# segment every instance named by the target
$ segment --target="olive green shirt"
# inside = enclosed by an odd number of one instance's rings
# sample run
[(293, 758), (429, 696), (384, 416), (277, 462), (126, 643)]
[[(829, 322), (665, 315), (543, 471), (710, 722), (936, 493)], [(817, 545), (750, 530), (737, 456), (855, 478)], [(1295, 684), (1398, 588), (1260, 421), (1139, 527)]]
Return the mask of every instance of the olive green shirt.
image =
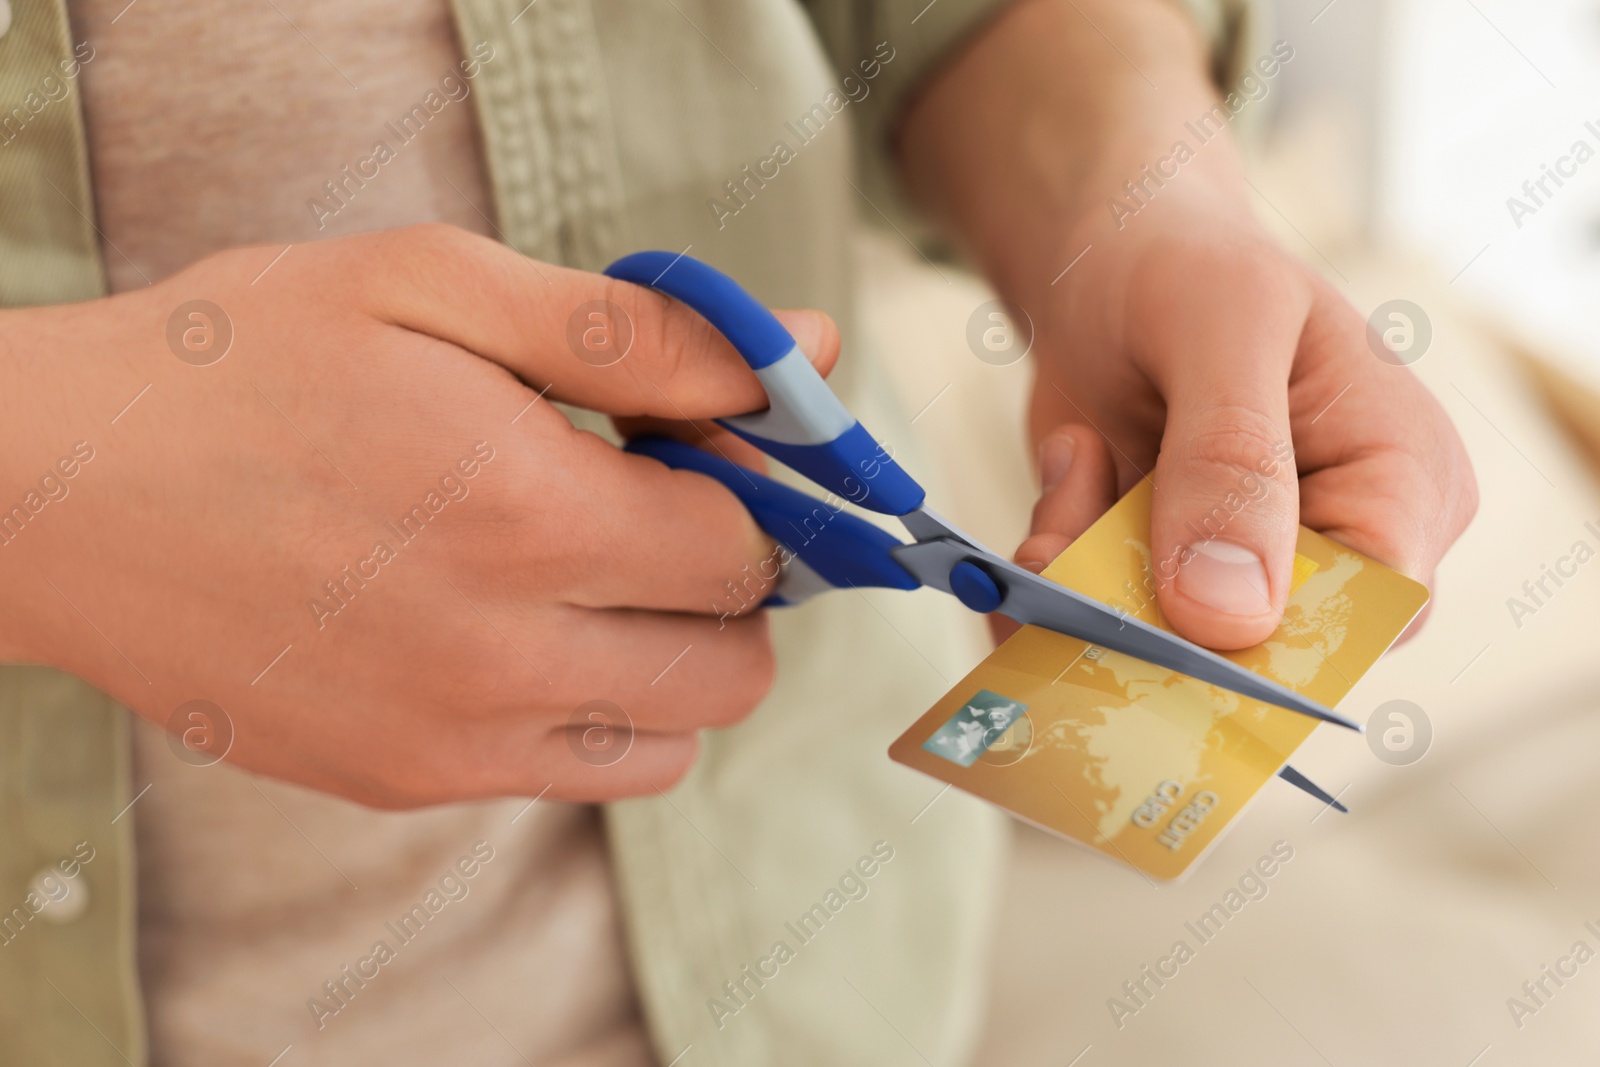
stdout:
[[(888, 762), (886, 744), (982, 652), (960, 607), (922, 594), (865, 604), (842, 594), (775, 618), (781, 684), (745, 724), (707, 736), (698, 766), (671, 795), (608, 805), (606, 817), (636, 980), (659, 1058), (689, 1064), (957, 1064), (969, 1057), (982, 1020), (986, 950), (1005, 838), (995, 812), (958, 794), (940, 797), (936, 815), (921, 817), (938, 786)], [(490, 41), (498, 58), (483, 69), (475, 99), (500, 232), (527, 256), (591, 270), (639, 248), (692, 249), (773, 305), (822, 307), (839, 319), (852, 354), (831, 381), (866, 424), (906, 449), (906, 461), (937, 494), (937, 475), (916, 463), (915, 437), (853, 333), (850, 235), (858, 217), (915, 228), (885, 152), (896, 116), (915, 88), (999, 6), (999, 0), (734, 2), (699, 8), (692, 23), (674, 5), (595, 0), (453, 0), (462, 41)], [(142, 1066), (147, 1060), (138, 983), (128, 711), (80, 681), (42, 666), (0, 667), (0, 1063)], [(74, 64), (87, 43), (73, 40), (63, 0), (11, 0), (12, 24), (0, 41), (0, 307), (92, 300), (106, 291)], [(66, 922), (40, 921), (36, 877), (67, 864), (87, 888), (88, 909)], [(1219, 42), (1219, 71), (1241, 52), (1242, 26), (1234, 4), (1195, 2), (1196, 15)], [(789, 927), (839, 897), (842, 877), (872, 867), (867, 894), (834, 911), (824, 933), (801, 941)], [(706, 62), (701, 36), (740, 43), (737, 62)]]

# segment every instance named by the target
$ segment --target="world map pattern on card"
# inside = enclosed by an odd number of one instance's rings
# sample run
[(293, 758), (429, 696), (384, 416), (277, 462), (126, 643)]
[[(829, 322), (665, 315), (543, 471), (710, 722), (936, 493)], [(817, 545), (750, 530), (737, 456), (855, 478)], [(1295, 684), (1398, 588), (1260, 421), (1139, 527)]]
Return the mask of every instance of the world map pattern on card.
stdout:
[[(973, 670), (890, 748), (892, 758), (1004, 807), (1022, 818), (1135, 866), (1152, 877), (1171, 879), (1185, 874), (1318, 724), (1316, 720), (1244, 697), (1151, 664), (1040, 628), (1024, 627)], [(1428, 599), (1425, 587), (1317, 533), (1301, 528), (1286, 614), (1278, 630), (1259, 646), (1223, 654), (1236, 662), (1329, 706), (1335, 705), (1395, 640)], [(1139, 620), (1170, 630), (1155, 603), (1149, 531), (1151, 487), (1144, 481), (1044, 570), (1044, 576), (1125, 611)]]

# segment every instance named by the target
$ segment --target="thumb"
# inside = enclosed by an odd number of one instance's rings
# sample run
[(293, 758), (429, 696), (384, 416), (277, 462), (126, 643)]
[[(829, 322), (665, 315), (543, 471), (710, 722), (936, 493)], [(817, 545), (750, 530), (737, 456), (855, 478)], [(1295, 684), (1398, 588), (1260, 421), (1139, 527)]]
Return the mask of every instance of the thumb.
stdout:
[[(534, 261), (493, 240), (446, 226), (432, 224), (330, 241), (332, 267), (356, 267), (370, 314), (393, 324), (446, 341), (506, 368), (534, 389), (548, 389), (551, 398), (614, 415), (698, 419), (757, 411), (767, 403), (759, 380), (725, 338), (693, 309), (656, 291), (601, 275)], [(801, 311), (779, 315), (816, 368), (826, 374), (838, 357), (840, 342), (838, 327), (821, 312)]]
[(1279, 624), (1288, 593), (1298, 524), (1298, 489), (1288, 411), (1286, 369), (1275, 360), (1245, 358), (1206, 368), (1196, 364), (1186, 380), (1169, 390), (1167, 422), (1154, 475), (1151, 541), (1157, 600), (1166, 618), (1184, 637), (1211, 648), (1246, 648), (1265, 640)]
[[(645, 436), (665, 436), (717, 452), (733, 462), (766, 473), (768, 468), (765, 455), (753, 445), (711, 419), (686, 419), (657, 416), (614, 416), (612, 420), (619, 434), (627, 439)], [(839, 351), (839, 331), (828, 316), (816, 310), (774, 310), (773, 313), (791, 334), (803, 352), (825, 378), (836, 364)], [(742, 412), (730, 411), (723, 414), (737, 414)]]

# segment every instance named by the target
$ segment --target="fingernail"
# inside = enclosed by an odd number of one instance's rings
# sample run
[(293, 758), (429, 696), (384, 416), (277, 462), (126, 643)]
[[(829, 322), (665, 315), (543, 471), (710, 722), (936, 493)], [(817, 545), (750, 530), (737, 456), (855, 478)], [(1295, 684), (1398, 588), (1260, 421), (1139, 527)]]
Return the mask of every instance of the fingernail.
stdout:
[(1219, 612), (1242, 616), (1257, 616), (1270, 609), (1267, 572), (1261, 559), (1251, 550), (1232, 542), (1209, 540), (1190, 544), (1187, 559), (1179, 568), (1176, 581), (1179, 590), (1193, 600)]
[(1031, 559), (1018, 559), (1016, 564), (1033, 573), (1040, 575), (1047, 565), (1046, 561)]
[(1075, 440), (1069, 436), (1058, 434), (1046, 438), (1040, 446), (1039, 463), (1042, 491), (1048, 492), (1055, 488), (1064, 479), (1070, 468), (1075, 455)]

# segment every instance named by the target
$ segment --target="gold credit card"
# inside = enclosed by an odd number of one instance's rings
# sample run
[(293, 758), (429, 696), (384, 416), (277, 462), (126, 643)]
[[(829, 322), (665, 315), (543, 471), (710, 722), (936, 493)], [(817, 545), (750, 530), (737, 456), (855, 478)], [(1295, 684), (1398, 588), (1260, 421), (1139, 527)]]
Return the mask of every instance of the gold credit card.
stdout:
[[(1314, 729), (1317, 721), (1065, 635), (1027, 625), (993, 652), (890, 747), (890, 758), (998, 805), (1030, 822), (1126, 862), (1154, 879), (1182, 877)], [(1276, 633), (1258, 645), (1223, 656), (1332, 708), (1383, 654), (1428, 601), (1425, 586), (1302, 526), (1285, 616)], [(1157, 605), (1149, 544), (1151, 489), (1144, 480), (1049, 565), (1043, 576), (1170, 631)]]

